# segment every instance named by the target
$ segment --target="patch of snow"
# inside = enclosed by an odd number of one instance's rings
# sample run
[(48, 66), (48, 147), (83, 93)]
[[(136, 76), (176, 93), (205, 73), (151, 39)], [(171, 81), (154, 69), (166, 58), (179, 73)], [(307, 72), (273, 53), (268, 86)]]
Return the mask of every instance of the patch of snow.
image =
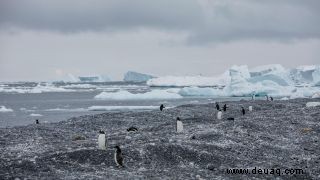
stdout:
[(306, 102), (306, 107), (313, 107), (320, 106), (320, 102), (308, 102), (307, 104)]

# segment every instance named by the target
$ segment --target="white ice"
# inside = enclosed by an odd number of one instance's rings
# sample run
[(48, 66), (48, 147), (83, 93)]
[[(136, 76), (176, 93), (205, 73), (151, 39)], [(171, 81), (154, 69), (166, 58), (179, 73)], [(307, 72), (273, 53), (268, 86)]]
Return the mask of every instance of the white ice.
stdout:
[(156, 78), (153, 76), (149, 75), (135, 72), (131, 71), (128, 71), (124, 76), (123, 81), (132, 82), (145, 82), (153, 78)]
[(35, 117), (40, 117), (44, 115), (33, 113), (31, 113), (30, 116)]
[(136, 94), (123, 90), (116, 92), (103, 92), (95, 96), (94, 98), (97, 99), (106, 100), (104, 99), (113, 100), (143, 100), (162, 99), (177, 99), (182, 98), (182, 96), (178, 94), (169, 92), (166, 90), (153, 90), (149, 92), (143, 93), (136, 93)]
[(91, 111), (102, 111), (119, 110), (148, 110), (157, 109), (160, 107), (158, 106), (92, 106), (88, 107), (88, 110)]
[(306, 107), (313, 107), (320, 106), (320, 102), (308, 102), (307, 104), (306, 102)]
[(9, 112), (13, 112), (13, 110), (9, 108), (7, 108), (4, 106), (0, 106), (0, 112), (4, 112), (2, 113)]

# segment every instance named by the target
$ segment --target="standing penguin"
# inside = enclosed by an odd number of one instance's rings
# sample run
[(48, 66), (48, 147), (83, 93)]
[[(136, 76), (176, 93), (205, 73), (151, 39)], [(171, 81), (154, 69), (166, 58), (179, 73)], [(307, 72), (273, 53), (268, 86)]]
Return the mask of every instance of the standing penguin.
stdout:
[(253, 111), (253, 107), (251, 106), (249, 106), (249, 111)]
[(176, 129), (177, 133), (182, 133), (183, 131), (183, 124), (179, 117), (177, 117), (176, 122)]
[(35, 123), (38, 124), (39, 124), (39, 120), (37, 118)]
[(228, 105), (224, 104), (223, 109), (223, 111), (226, 111), (227, 110), (227, 106)]
[(256, 96), (254, 92), (252, 95), (252, 100), (255, 100), (255, 96)]
[(165, 107), (162, 103), (160, 106), (160, 111), (164, 111), (163, 110)]
[(270, 101), (273, 101), (273, 97), (270, 96)]
[(219, 112), (217, 114), (217, 119), (220, 119), (218, 120), (222, 119), (222, 111), (220, 109)]
[(106, 136), (104, 131), (100, 130), (99, 132), (98, 141), (98, 145), (99, 149), (104, 150), (106, 150)]
[(218, 103), (216, 103), (216, 109), (219, 110), (220, 110), (220, 107)]
[(123, 163), (123, 159), (122, 152), (119, 146), (115, 146), (116, 149), (114, 153), (114, 158), (115, 162), (117, 165), (117, 167), (124, 167)]
[(266, 96), (266, 100), (269, 101), (269, 96), (268, 95), (264, 95)]
[(245, 115), (245, 110), (242, 106), (242, 110), (241, 110), (243, 115)]

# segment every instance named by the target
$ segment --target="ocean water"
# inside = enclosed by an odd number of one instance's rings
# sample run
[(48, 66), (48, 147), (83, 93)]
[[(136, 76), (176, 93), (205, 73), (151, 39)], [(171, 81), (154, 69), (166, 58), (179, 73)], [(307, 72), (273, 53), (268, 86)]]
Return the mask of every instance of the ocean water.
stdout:
[(8, 109), (12, 109), (12, 112), (0, 112), (0, 126), (1, 128), (25, 125), (34, 123), (36, 119), (39, 119), (40, 123), (46, 123), (62, 121), (72, 117), (90, 114), (98, 114), (106, 112), (125, 111), (148, 111), (158, 109), (159, 105), (162, 104), (169, 108), (185, 104), (196, 104), (207, 103), (215, 101), (236, 100), (244, 99), (246, 97), (226, 97), (222, 98), (208, 97), (185, 97), (178, 99), (156, 99), (116, 100), (100, 100), (93, 98), (102, 92), (116, 92), (125, 90), (131, 93), (143, 93), (155, 90), (156, 89), (170, 89), (168, 88), (150, 87), (143, 83), (108, 82), (106, 83), (44, 83), (20, 82), (18, 83), (0, 83), (0, 106), (4, 106)]

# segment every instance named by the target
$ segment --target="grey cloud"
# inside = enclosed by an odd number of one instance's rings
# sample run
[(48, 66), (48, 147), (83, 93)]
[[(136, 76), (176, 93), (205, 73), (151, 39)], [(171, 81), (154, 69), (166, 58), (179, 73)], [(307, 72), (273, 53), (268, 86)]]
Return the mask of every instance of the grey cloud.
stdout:
[(86, 31), (122, 31), (137, 28), (151, 28), (163, 30), (183, 31), (189, 34), (188, 42), (195, 44), (203, 44), (213, 42), (222, 42), (246, 39), (268, 39), (285, 40), (312, 38), (320, 38), (320, 1), (316, 0), (270, 0), (266, 1), (248, 0), (237, 1), (233, 0), (164, 0), (157, 1), (143, 0), (98, 0), (84, 1), (70, 0), (66, 1), (58, 0), (53, 1), (33, 0), (4, 0), (0, 2), (0, 25), (4, 28), (10, 26), (15, 26), (38, 30), (66, 32), (68, 33)]
[(108, 30), (124, 30), (128, 28), (150, 27), (153, 28), (178, 29), (189, 28), (190, 25), (197, 24), (202, 19), (201, 8), (194, 0), (163, 0), (159, 1), (139, 0), (84, 0), (86, 1), (70, 0), (66, 1), (62, 0), (49, 1), (37, 0), (5, 0), (0, 2), (0, 22), (2, 26), (6, 26), (10, 25), (19, 26), (25, 28), (57, 31), (66, 32), (91, 31)]

